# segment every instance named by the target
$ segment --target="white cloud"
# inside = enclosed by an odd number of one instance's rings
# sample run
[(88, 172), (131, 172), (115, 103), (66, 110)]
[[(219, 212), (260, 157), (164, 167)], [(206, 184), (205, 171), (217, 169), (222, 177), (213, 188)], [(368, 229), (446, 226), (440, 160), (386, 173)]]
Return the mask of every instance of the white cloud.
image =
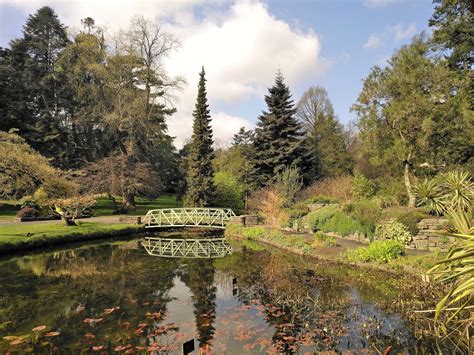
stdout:
[(365, 6), (369, 8), (383, 7), (386, 6), (403, 1), (401, 0), (364, 0), (363, 2), (364, 6)]
[(413, 22), (412, 24), (410, 24), (405, 27), (401, 24), (394, 25), (389, 28), (390, 31), (394, 36), (397, 41), (400, 41), (411, 38), (416, 32), (417, 31), (416, 26)]
[[(80, 27), (80, 19), (89, 16), (95, 19), (97, 25), (106, 24), (111, 30), (127, 27), (130, 18), (139, 14), (151, 19), (158, 15), (164, 19), (166, 28), (177, 36), (181, 42), (181, 48), (165, 61), (166, 68), (171, 75), (179, 75), (185, 78), (188, 83), (181, 92), (177, 93), (178, 99), (176, 105), (178, 112), (171, 117), (168, 122), (170, 134), (176, 137), (176, 146), (181, 146), (185, 140), (191, 136), (192, 124), (192, 112), (196, 98), (198, 77), (201, 66), (205, 65), (208, 95), (211, 110), (222, 105), (245, 105), (248, 99), (263, 98), (267, 87), (272, 85), (276, 71), (280, 69), (291, 88), (303, 81), (314, 80), (328, 69), (330, 62), (321, 57), (321, 43), (315, 32), (311, 29), (305, 31), (290, 25), (285, 21), (275, 18), (264, 4), (255, 0), (238, 0), (231, 5), (220, 6), (223, 0), (206, 1), (204, 9), (198, 17), (193, 10), (204, 0), (158, 1), (144, 1), (116, 0), (96, 1), (86, 0), (84, 1), (54, 1), (50, 2), (62, 21), (69, 26)], [(222, 112), (216, 112), (213, 116), (214, 137), (222, 141), (229, 138), (242, 126), (251, 127), (249, 118), (238, 117)], [(44, 3), (39, 1), (13, 3), (26, 12), (31, 13)]]
[(383, 40), (382, 39), (379, 35), (375, 34), (371, 34), (364, 45), (363, 46), (364, 48), (369, 49), (374, 49), (379, 47), (383, 44)]

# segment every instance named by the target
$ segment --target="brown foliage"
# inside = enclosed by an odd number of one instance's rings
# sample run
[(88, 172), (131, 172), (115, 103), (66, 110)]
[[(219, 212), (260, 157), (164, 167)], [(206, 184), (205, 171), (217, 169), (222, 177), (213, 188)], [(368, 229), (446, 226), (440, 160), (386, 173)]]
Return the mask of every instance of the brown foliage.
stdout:
[(338, 198), (342, 201), (349, 201), (352, 199), (351, 186), (351, 177), (348, 175), (341, 176), (335, 177), (330, 177), (316, 182), (301, 192), (302, 199), (308, 199), (320, 196), (326, 196)]
[(278, 227), (282, 225), (287, 225), (289, 217), (287, 213), (284, 209), (285, 199), (280, 195), (278, 193), (275, 188), (271, 187), (267, 187), (254, 193), (251, 197), (249, 201), (249, 210), (260, 213), (265, 220), (267, 224)]

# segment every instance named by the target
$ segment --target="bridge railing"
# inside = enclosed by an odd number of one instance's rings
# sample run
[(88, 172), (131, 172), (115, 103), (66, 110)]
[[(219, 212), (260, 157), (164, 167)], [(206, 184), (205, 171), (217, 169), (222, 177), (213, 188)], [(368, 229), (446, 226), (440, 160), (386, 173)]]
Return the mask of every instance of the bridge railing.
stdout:
[(148, 211), (143, 220), (146, 228), (173, 227), (204, 227), (225, 228), (225, 224), (236, 214), (231, 209), (219, 208), (170, 208), (166, 209), (158, 209)]

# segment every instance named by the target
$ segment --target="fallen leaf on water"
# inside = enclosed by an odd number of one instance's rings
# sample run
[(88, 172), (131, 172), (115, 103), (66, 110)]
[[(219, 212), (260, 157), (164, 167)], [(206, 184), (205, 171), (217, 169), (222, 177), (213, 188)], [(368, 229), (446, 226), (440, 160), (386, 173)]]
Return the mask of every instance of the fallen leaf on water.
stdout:
[(102, 321), (104, 319), (102, 318), (93, 319), (91, 318), (86, 318), (82, 321), (85, 323), (97, 323)]
[(11, 342), (10, 341), (10, 345), (15, 346), (13, 345), (18, 345), (22, 344), (26, 342), (26, 340), (22, 338), (18, 338), (16, 339)]
[(39, 326), (38, 326), (32, 329), (32, 331), (37, 332), (41, 331), (45, 329), (46, 329), (47, 326), (43, 325)]
[(90, 333), (86, 333), (84, 336), (88, 339), (94, 339), (96, 336), (94, 334)]
[(4, 336), (3, 339), (9, 341), (10, 341), (17, 339), (22, 337), (14, 336)]
[(108, 315), (109, 314), (113, 313), (115, 311), (120, 309), (120, 307), (116, 306), (118, 307), (108, 308), (104, 309), (104, 314)]
[(115, 346), (114, 351), (119, 352), (124, 350), (128, 348), (125, 346), (120, 345), (116, 347)]
[(96, 346), (92, 347), (92, 350), (95, 351), (100, 351), (104, 349), (104, 346), (102, 345), (98, 346)]
[(59, 336), (60, 334), (59, 332), (51, 331), (53, 332), (49, 332), (45, 334), (43, 335), (47, 337), (52, 337)]
[(390, 354), (391, 350), (392, 350), (392, 346), (388, 346), (385, 350), (383, 354), (386, 355)]

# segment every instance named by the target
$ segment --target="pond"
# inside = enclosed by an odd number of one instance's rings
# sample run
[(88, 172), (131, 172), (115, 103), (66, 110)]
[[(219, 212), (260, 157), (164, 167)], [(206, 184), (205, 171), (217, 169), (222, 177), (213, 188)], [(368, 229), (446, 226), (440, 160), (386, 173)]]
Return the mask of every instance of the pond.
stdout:
[(151, 256), (133, 240), (120, 242), (105, 242), (8, 258), (0, 260), (0, 352), (10, 351), (43, 353), (116, 352), (131, 353), (135, 352), (180, 353), (184, 342), (195, 338), (196, 352), (224, 354), (265, 353), (309, 353), (331, 350), (343, 353), (389, 351), (409, 353), (434, 351), (428, 339), (417, 339), (414, 326), (397, 309), (406, 298), (423, 308), (423, 295), (417, 296), (402, 276), (363, 270), (288, 254), (279, 250), (269, 250), (258, 245), (234, 245), (234, 254), (218, 259), (171, 259)]

